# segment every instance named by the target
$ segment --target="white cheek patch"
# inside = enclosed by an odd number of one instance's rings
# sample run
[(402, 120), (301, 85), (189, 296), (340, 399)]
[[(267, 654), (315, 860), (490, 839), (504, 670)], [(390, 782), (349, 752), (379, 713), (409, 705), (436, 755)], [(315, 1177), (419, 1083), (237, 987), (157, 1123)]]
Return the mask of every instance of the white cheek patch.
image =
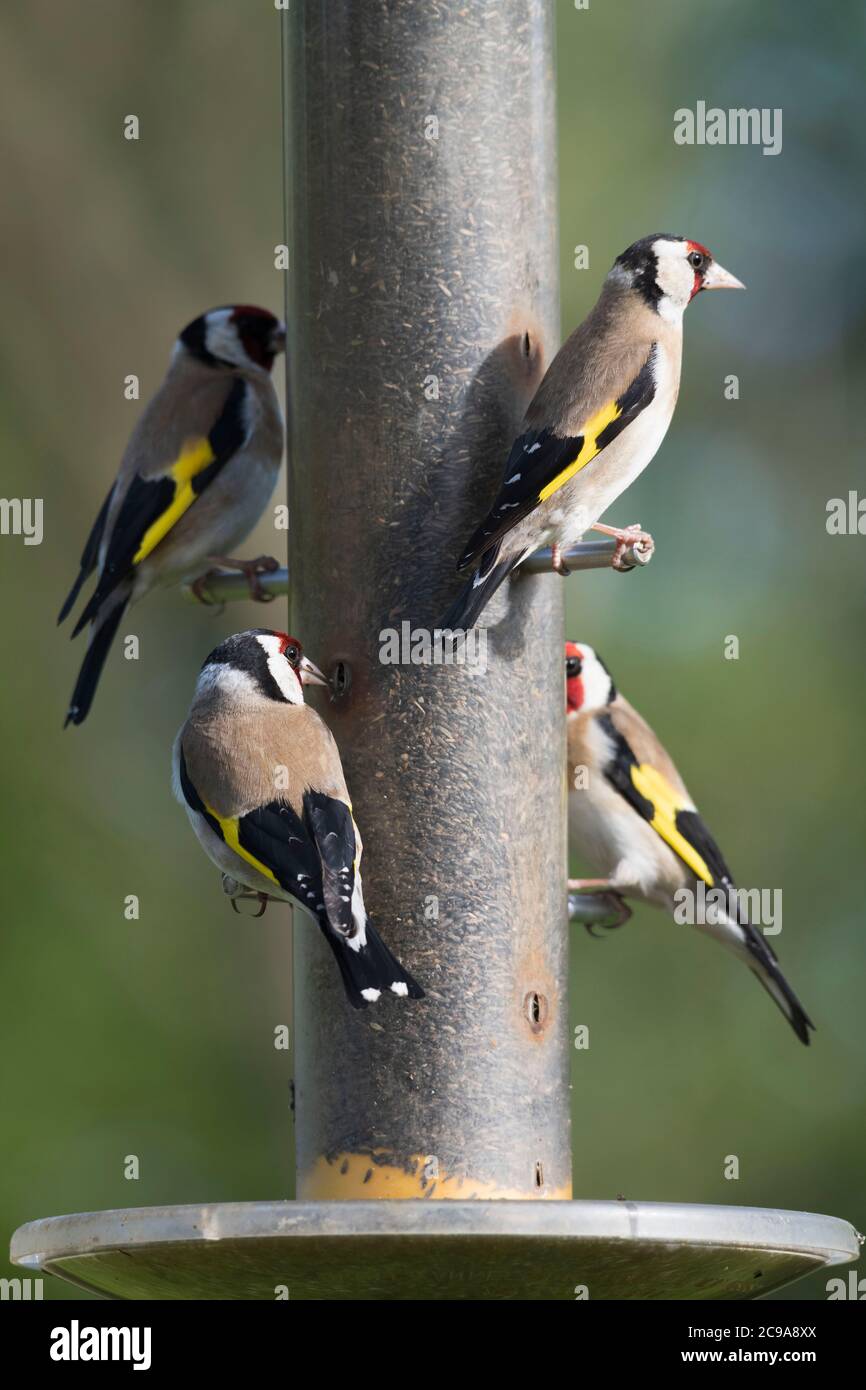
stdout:
[(268, 657), (268, 669), (285, 699), (289, 702), (295, 704), (304, 704), (304, 699), (301, 683), (296, 673), (283, 656)]
[(283, 697), (291, 704), (304, 704), (303, 689), (299, 678), (281, 651), (280, 638), (273, 634), (260, 634), (255, 638), (266, 652), (268, 669)]
[(211, 313), (207, 316), (205, 332), (205, 346), (208, 352), (219, 359), (238, 365), (245, 361), (245, 355), (239, 343), (234, 327), (231, 322), (233, 309), (222, 309)]
[(680, 318), (691, 297), (694, 281), (694, 272), (687, 259), (687, 244), (679, 241), (658, 240), (652, 245), (657, 263), (656, 281), (662, 295), (658, 305), (658, 311), (663, 318), (675, 322)]
[(610, 693), (610, 678), (592, 648), (586, 644), (579, 644), (583, 657), (581, 676), (584, 692), (583, 708), (589, 710), (600, 708), (607, 704)]

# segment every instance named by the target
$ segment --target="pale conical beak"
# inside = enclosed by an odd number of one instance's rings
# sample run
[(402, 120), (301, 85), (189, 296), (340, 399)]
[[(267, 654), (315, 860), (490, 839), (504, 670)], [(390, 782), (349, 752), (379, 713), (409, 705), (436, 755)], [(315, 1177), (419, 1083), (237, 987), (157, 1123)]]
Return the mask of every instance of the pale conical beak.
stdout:
[(738, 279), (716, 262), (712, 262), (704, 277), (701, 288), (705, 290), (724, 289), (746, 289), (745, 285)]
[(301, 660), (300, 665), (300, 679), (302, 685), (315, 685), (328, 686), (327, 680), (317, 666), (304, 656)]

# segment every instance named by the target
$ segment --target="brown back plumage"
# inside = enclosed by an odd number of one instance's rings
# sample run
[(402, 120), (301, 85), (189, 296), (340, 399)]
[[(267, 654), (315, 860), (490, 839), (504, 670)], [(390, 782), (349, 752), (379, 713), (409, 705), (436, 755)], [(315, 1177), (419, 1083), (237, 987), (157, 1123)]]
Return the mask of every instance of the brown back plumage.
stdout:
[(136, 473), (145, 478), (157, 476), (176, 460), (186, 440), (207, 436), (219, 417), (237, 377), (234, 372), (217, 370), (188, 356), (180, 355), (172, 363), (162, 385), (144, 409), (133, 430), (123, 457), (120, 473), (121, 479)]
[(615, 729), (625, 738), (639, 763), (651, 766), (664, 776), (673, 789), (692, 805), (693, 801), (672, 759), (650, 726), (624, 696), (618, 693), (610, 704), (601, 708), (585, 709), (567, 719), (569, 786), (573, 785), (574, 769), (581, 766), (591, 765), (593, 761), (587, 740), (589, 724), (601, 715), (608, 715)]
[(189, 777), (201, 798), (222, 817), (239, 817), (276, 800), (286, 801), (302, 817), (304, 792), (310, 787), (349, 804), (349, 797), (335, 739), (319, 715), (308, 706), (282, 703), (251, 694), (229, 703), (217, 693), (209, 693), (196, 700), (180, 736)]
[(562, 437), (579, 436), (588, 419), (609, 402), (619, 398), (630, 386), (644, 364), (653, 343), (658, 342), (664, 350), (681, 353), (682, 326), (666, 322), (650, 308), (638, 292), (608, 277), (593, 309), (562, 346), (527, 410), (524, 428), (551, 428)]
[(612, 723), (628, 742), (639, 764), (646, 764), (655, 768), (684, 799), (694, 804), (679, 772), (667, 751), (649, 725), (624, 696), (618, 694), (608, 709)]

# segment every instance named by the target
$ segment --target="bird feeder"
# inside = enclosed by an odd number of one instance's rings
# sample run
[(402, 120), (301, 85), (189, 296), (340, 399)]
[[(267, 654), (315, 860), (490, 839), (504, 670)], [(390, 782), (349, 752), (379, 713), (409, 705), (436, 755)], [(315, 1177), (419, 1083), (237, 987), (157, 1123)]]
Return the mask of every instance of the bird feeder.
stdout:
[[(290, 614), (287, 623), (342, 693), (320, 706), (337, 738), (364, 843), (365, 898), (375, 924), (427, 993), (422, 1002), (385, 998), (362, 1014), (349, 1009), (326, 945), (307, 923), (293, 934), (297, 1200), (104, 1212), (35, 1221), (15, 1234), (12, 1258), (116, 1298), (302, 1298), (540, 1298), (719, 1299), (757, 1296), (816, 1268), (857, 1258), (857, 1237), (847, 1222), (809, 1214), (739, 1208), (573, 1200), (569, 1092), (570, 1053), (562, 664), (563, 579), (522, 572), (489, 605), (485, 649), (472, 664), (390, 658), (390, 632), (430, 632), (456, 590), (455, 556), (494, 492), (517, 425), (558, 344), (553, 15), (549, 0), (379, 0), (306, 0), (283, 11), (290, 413)], [(594, 541), (569, 558), (573, 566), (610, 562), (610, 543)], [(570, 908), (590, 921), (599, 905), (579, 899)], [(235, 580), (216, 580), (215, 598), (234, 597)], [(264, 577), (275, 593), (288, 587), (286, 573)]]

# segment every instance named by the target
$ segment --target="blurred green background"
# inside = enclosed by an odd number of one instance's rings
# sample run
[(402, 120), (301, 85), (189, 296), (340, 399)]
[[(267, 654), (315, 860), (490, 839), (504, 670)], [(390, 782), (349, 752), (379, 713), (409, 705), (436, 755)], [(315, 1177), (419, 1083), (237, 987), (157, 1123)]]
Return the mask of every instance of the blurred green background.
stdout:
[[(574, 929), (572, 1022), (589, 1024), (591, 1048), (573, 1055), (575, 1195), (777, 1206), (835, 1213), (864, 1227), (863, 791), (863, 537), (826, 534), (826, 501), (859, 486), (863, 443), (864, 198), (863, 6), (740, 0), (593, 0), (588, 12), (558, 0), (563, 331), (589, 310), (612, 258), (640, 234), (667, 229), (705, 242), (748, 286), (748, 295), (702, 296), (687, 313), (683, 391), (674, 424), (655, 464), (605, 519), (648, 526), (659, 550), (649, 570), (627, 578), (593, 573), (568, 581), (569, 633), (598, 647), (622, 688), (666, 740), (741, 883), (784, 890), (784, 932), (773, 944), (819, 1031), (807, 1052), (745, 970), (713, 944), (644, 908), (625, 929), (595, 941)], [(0, 1233), (38, 1216), (94, 1208), (291, 1195), (290, 1055), (273, 1049), (273, 1027), (287, 1019), (289, 936), (282, 913), (245, 925), (230, 912), (169, 791), (169, 750), (202, 655), (225, 633), (260, 621), (247, 604), (215, 617), (167, 591), (134, 610), (143, 659), (112, 658), (90, 723), (64, 734), (61, 725), (80, 655), (53, 621), (140, 404), (124, 400), (123, 377), (137, 372), (144, 400), (159, 384), (174, 333), (206, 306), (238, 300), (281, 308), (283, 287), (272, 249), (282, 239), (278, 20), (272, 7), (231, 0), (24, 2), (5, 4), (0, 22), (0, 144), (5, 172), (1, 414), (5, 495), (45, 498), (43, 546), (0, 540), (6, 599), (2, 709), (6, 769)], [(673, 111), (707, 105), (783, 107), (783, 152), (674, 145)], [(823, 1298), (825, 1274), (779, 1297)], [(140, 141), (123, 140), (123, 116), (140, 117)], [(263, 526), (248, 551), (273, 550), (273, 531)], [(126, 895), (140, 896), (140, 920), (124, 919)], [(739, 376), (740, 400), (724, 399), (724, 377)], [(574, 246), (589, 246), (589, 270), (574, 269)], [(722, 656), (727, 635), (740, 638), (739, 661)], [(123, 1178), (128, 1154), (140, 1158), (139, 1181)], [(730, 1154), (740, 1159), (739, 1181), (722, 1176)], [(51, 1280), (45, 1296), (76, 1296)]]

